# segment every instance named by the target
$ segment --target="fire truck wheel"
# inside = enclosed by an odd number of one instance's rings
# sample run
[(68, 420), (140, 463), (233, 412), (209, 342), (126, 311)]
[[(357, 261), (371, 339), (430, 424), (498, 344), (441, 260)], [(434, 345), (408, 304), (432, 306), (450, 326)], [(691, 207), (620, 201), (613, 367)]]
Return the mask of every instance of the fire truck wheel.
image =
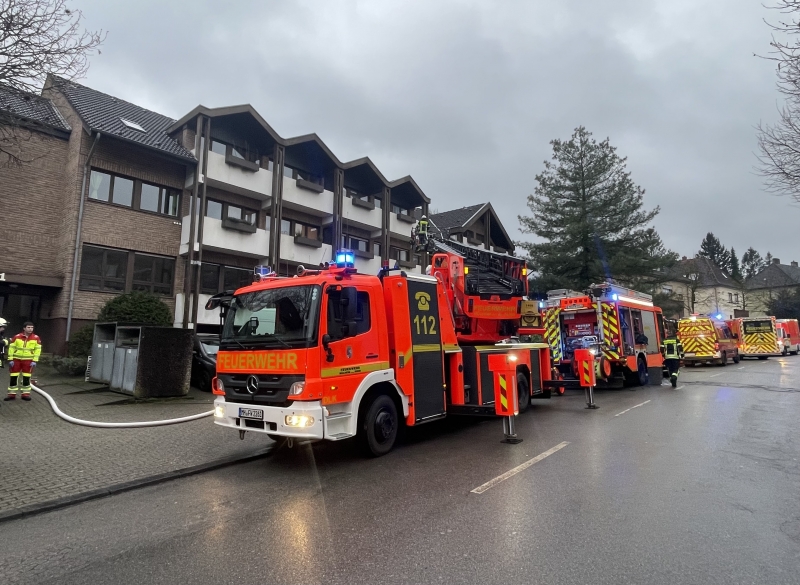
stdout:
[(398, 432), (398, 417), (396, 405), (388, 395), (379, 395), (369, 406), (365, 413), (359, 431), (359, 435), (362, 447), (368, 455), (376, 457), (386, 454), (393, 448)]
[(740, 362), (740, 357), (738, 353), (738, 351), (735, 355), (734, 353), (733, 362), (735, 364), (741, 363)]
[(524, 373), (518, 371), (517, 376), (518, 409), (520, 414), (528, 410), (531, 402), (530, 390), (527, 378)]
[(637, 361), (637, 381), (639, 386), (643, 386), (647, 385), (648, 379), (648, 373), (646, 361), (641, 357)]

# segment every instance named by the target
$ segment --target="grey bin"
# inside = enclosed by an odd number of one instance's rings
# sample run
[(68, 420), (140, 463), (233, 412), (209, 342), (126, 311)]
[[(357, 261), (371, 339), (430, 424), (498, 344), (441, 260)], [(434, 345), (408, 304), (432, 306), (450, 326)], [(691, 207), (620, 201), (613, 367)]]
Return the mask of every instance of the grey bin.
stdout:
[(92, 352), (92, 367), (89, 381), (108, 384), (111, 390), (125, 393), (140, 398), (184, 396), (189, 390), (193, 344), (193, 331), (168, 327), (129, 325), (113, 323), (99, 323), (95, 325)]

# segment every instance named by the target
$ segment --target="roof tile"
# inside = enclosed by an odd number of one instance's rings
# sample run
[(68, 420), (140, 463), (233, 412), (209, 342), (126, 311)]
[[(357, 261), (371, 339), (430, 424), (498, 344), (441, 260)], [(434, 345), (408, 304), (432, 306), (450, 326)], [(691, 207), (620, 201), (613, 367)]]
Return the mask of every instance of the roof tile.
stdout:
[(55, 129), (67, 132), (71, 130), (70, 126), (55, 107), (51, 101), (45, 98), (4, 85), (0, 84), (0, 110), (4, 110), (19, 118), (48, 126)]

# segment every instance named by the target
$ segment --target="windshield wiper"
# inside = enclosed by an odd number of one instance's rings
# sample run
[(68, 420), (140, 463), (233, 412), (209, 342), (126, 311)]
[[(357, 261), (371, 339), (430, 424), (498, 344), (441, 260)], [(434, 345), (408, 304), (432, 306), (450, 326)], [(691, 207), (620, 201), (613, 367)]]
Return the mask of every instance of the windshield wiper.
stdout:
[(267, 333), (263, 334), (269, 338), (267, 339), (273, 339), (277, 341), (285, 347), (291, 349), (292, 346), (282, 339), (274, 334)]
[(228, 338), (226, 339), (221, 340), (221, 345), (224, 343), (232, 341), (233, 342), (240, 346), (241, 348), (245, 350), (250, 349), (241, 343), (241, 342), (234, 338)]

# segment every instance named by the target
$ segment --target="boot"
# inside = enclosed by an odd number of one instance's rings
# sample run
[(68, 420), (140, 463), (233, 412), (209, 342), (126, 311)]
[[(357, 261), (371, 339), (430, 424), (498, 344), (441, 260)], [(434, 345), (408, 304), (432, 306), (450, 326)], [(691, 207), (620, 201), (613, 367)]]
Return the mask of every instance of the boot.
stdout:
[(30, 401), (31, 399), (31, 395), (28, 393), (22, 393), (21, 398), (24, 401)]
[(16, 399), (16, 394), (8, 394), (7, 397), (4, 398), (4, 401), (12, 401)]
[(670, 378), (672, 387), (675, 388), (677, 387), (677, 376), (676, 374), (672, 374)]

